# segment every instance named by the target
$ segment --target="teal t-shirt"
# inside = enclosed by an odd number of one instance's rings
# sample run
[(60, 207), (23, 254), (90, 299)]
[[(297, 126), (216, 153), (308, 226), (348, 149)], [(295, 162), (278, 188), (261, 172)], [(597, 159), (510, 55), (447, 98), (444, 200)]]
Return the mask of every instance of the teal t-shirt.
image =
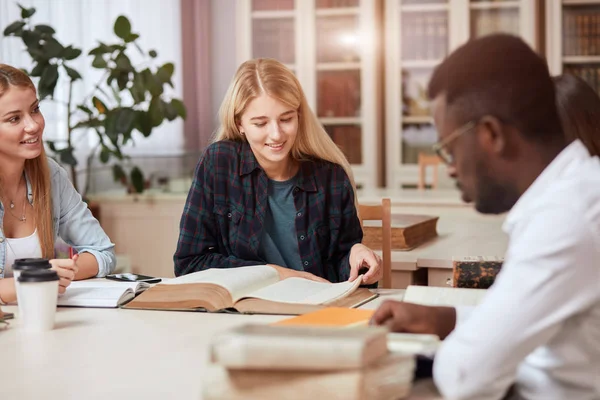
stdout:
[(268, 204), (262, 238), (259, 250), (259, 254), (267, 263), (302, 271), (303, 267), (299, 253), (298, 240), (296, 236), (296, 229), (295, 224), (296, 210), (294, 202), (293, 192), (296, 182), (296, 176), (286, 181), (277, 181), (269, 180), (268, 185)]

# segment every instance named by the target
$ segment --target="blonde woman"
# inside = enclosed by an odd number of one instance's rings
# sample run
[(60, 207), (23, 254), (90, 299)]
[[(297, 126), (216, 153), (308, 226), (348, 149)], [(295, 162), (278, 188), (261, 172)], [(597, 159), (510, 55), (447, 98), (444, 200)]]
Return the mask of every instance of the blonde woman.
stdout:
[(361, 244), (362, 232), (357, 214), (355, 187), (348, 161), (324, 130), (309, 107), (302, 89), (294, 74), (282, 64), (272, 59), (258, 59), (244, 62), (239, 68), (226, 94), (220, 110), (221, 125), (212, 144), (207, 148), (197, 167), (181, 220), (179, 241), (174, 258), (176, 276), (210, 268), (229, 268), (267, 263), (277, 269), (282, 279), (293, 276), (320, 281), (338, 282), (356, 279), (360, 268), (368, 268), (363, 278), (363, 284), (373, 284), (382, 277), (381, 258)]
[[(39, 104), (35, 87), (29, 77), (21, 71), (8, 65), (0, 64), (0, 262), (0, 304), (17, 300), (11, 269), (14, 259), (47, 257), (61, 278), (59, 292), (63, 293), (72, 280), (106, 275), (113, 270), (116, 262), (112, 244), (68, 179), (65, 171), (54, 161), (46, 157), (42, 139), (45, 123)], [(54, 259), (54, 243), (59, 236), (79, 253), (72, 259)]]

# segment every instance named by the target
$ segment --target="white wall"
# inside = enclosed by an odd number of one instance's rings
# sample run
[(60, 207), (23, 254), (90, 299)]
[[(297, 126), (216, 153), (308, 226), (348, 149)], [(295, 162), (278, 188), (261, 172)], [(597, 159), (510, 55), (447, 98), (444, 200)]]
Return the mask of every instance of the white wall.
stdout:
[[(173, 62), (175, 67), (173, 96), (182, 98), (181, 41), (180, 0), (18, 0), (26, 7), (35, 7), (37, 11), (33, 18), (34, 23), (44, 23), (54, 27), (61, 42), (66, 45), (71, 44), (84, 50), (84, 55), (100, 41), (108, 42), (117, 39), (113, 32), (114, 21), (120, 15), (125, 15), (130, 19), (133, 31), (140, 34), (139, 45), (146, 50), (155, 49), (158, 53), (157, 63)], [(127, 154), (179, 154), (184, 150), (183, 121), (177, 120), (172, 122), (167, 122), (155, 129), (149, 138), (145, 138), (141, 135), (135, 136), (135, 145), (128, 148)], [(0, 61), (14, 66), (30, 68), (31, 64), (19, 38), (1, 38), (0, 39)], [(66, 134), (65, 109), (46, 100), (41, 107), (47, 120), (46, 137), (50, 139), (55, 138), (64, 138)], [(83, 98), (100, 78), (99, 71), (91, 68), (91, 56), (71, 64), (83, 74), (84, 82), (78, 82), (74, 92), (78, 99)], [(8, 24), (20, 17), (20, 10), (15, 0), (0, 0), (0, 34)], [(81, 161), (95, 141), (94, 135), (81, 135), (77, 156)], [(56, 93), (57, 97), (64, 100), (67, 94), (67, 86), (59, 82), (60, 88)], [(139, 53), (134, 51), (129, 55), (135, 65)]]
[(218, 127), (218, 110), (231, 80), (236, 72), (238, 66), (236, 56), (236, 30), (235, 26), (236, 6), (236, 0), (211, 0), (212, 14), (211, 39), (212, 45), (212, 63), (211, 67), (212, 79), (211, 98), (212, 96), (212, 107), (214, 115), (213, 131)]

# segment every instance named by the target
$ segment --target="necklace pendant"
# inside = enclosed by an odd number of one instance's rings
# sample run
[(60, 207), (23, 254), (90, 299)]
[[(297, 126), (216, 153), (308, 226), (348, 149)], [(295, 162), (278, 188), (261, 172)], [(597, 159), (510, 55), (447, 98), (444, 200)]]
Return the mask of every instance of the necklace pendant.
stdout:
[(26, 222), (26, 217), (24, 216), (23, 215), (20, 219), (21, 222)]
[(11, 200), (10, 204), (10, 208), (13, 209), (14, 209), (15, 206), (13, 202)]

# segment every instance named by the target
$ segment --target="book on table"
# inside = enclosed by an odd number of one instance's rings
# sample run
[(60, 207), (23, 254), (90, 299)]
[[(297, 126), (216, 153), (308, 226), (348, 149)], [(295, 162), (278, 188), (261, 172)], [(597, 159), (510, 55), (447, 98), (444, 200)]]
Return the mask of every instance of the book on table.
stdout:
[(357, 307), (378, 296), (365, 288), (359, 288), (361, 281), (358, 277), (354, 282), (324, 283), (294, 277), (280, 280), (277, 270), (265, 265), (252, 266), (223, 269), (210, 269), (189, 274), (157, 284), (123, 307), (127, 309), (144, 309), (163, 310), (225, 312), (298, 315), (324, 308), (328, 306), (349, 307)]
[(431, 306), (475, 306), (481, 303), (487, 291), (486, 289), (457, 288), (453, 287), (441, 287), (425, 286), (409, 285), (406, 290), (403, 299), (404, 302), (412, 303)]
[[(437, 236), (437, 224), (439, 217), (435, 216), (421, 215), (397, 214), (392, 214), (391, 218), (392, 232), (392, 250), (400, 250), (407, 251), (413, 249)], [(363, 226), (363, 234), (364, 232), (363, 244), (375, 250), (382, 250), (382, 236), (381, 221), (364, 221)]]
[(127, 303), (137, 295), (152, 286), (144, 282), (120, 282), (103, 279), (91, 279), (93, 280), (73, 281), (67, 288), (64, 294), (58, 296), (57, 306), (87, 307), (114, 308)]

